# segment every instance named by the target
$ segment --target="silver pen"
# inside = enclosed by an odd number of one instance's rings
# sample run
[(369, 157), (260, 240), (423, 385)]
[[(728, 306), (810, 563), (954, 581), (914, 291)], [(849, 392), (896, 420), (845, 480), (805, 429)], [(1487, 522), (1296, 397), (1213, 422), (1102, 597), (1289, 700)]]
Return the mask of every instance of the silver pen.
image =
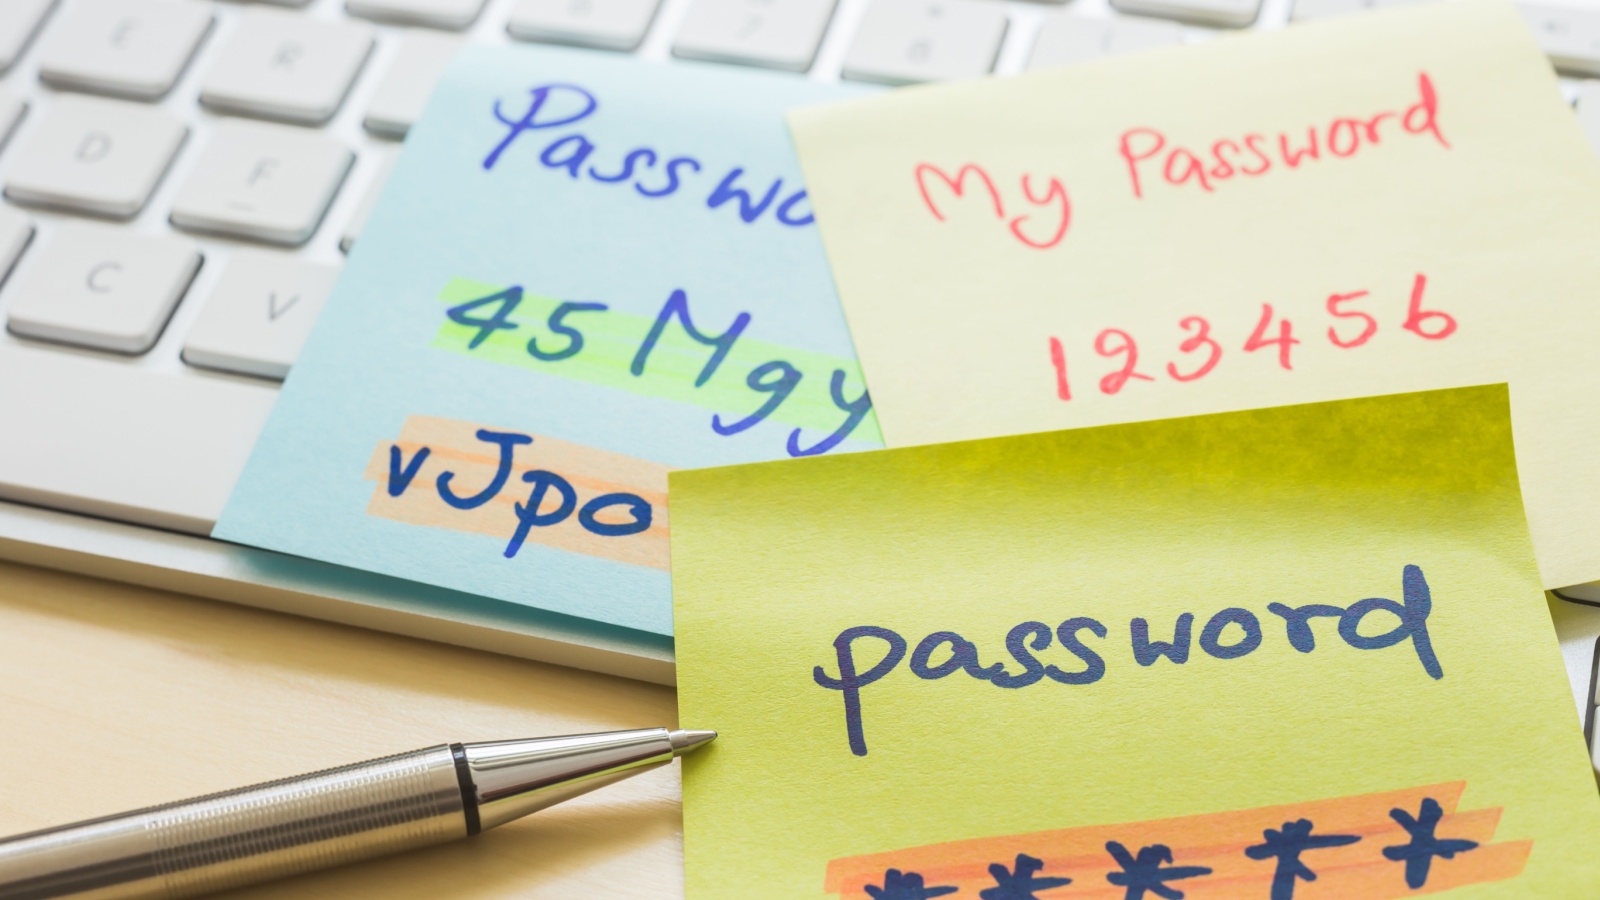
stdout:
[(167, 898), (190, 897), (468, 837), (584, 793), (662, 765), (716, 738), (716, 732), (650, 729), (508, 741), (442, 745), (179, 802), (29, 833), (0, 841), (0, 900)]

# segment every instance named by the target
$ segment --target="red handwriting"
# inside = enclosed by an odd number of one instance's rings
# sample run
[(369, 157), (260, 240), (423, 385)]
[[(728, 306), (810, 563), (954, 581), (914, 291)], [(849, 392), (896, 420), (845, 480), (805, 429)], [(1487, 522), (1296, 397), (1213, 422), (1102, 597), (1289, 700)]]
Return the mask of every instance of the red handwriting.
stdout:
[[(1198, 381), (1214, 370), (1225, 356), (1224, 345), (1213, 333), (1211, 321), (1201, 315), (1181, 317), (1177, 327), (1184, 336), (1176, 344), (1176, 354), (1164, 365), (1167, 376), (1178, 383)], [(1371, 298), (1368, 290), (1329, 294), (1323, 309), (1335, 321), (1325, 330), (1329, 344), (1344, 351), (1366, 344), (1380, 330), (1379, 317), (1358, 306)], [(1154, 381), (1154, 377), (1139, 370), (1140, 352), (1138, 342), (1130, 332), (1117, 328), (1105, 328), (1096, 335), (1091, 345), (1098, 356), (1118, 361), (1116, 367), (1099, 378), (1099, 391), (1107, 396), (1119, 394), (1133, 381)], [(1293, 372), (1294, 349), (1303, 342), (1295, 336), (1294, 323), (1268, 303), (1263, 303), (1256, 323), (1239, 348), (1246, 354), (1273, 349), (1277, 367)], [(1458, 329), (1458, 321), (1448, 312), (1423, 307), (1428, 278), (1419, 272), (1414, 278), (1401, 328), (1429, 342), (1448, 338)], [(1049, 348), (1058, 399), (1071, 401), (1066, 344), (1056, 336), (1049, 337)]]
[(976, 176), (988, 191), (997, 217), (1004, 219), (1003, 203), (992, 180), (985, 170), (978, 166), (971, 164), (963, 165), (953, 178), (938, 167), (928, 163), (919, 163), (914, 172), (918, 188), (924, 201), (937, 220), (945, 222), (945, 217), (929, 194), (926, 177), (931, 174), (942, 180), (958, 199), (964, 196), (966, 179), (969, 175)]
[(1360, 334), (1347, 340), (1340, 338), (1334, 327), (1328, 328), (1328, 337), (1331, 343), (1340, 348), (1347, 349), (1357, 347), (1365, 343), (1376, 333), (1378, 326), (1376, 319), (1364, 312), (1353, 310), (1340, 310), (1341, 304), (1358, 300), (1367, 296), (1369, 292), (1363, 290), (1350, 293), (1329, 295), (1325, 308), (1331, 315), (1341, 318), (1359, 318), (1365, 323)]
[[(1138, 353), (1135, 341), (1127, 332), (1109, 327), (1098, 334), (1094, 344), (1096, 352), (1105, 357), (1124, 356), (1124, 362), (1121, 368), (1103, 377), (1100, 382), (1100, 388), (1102, 392), (1109, 395), (1118, 393), (1130, 379), (1153, 381), (1152, 377), (1135, 371), (1138, 360)], [(1118, 341), (1117, 346), (1110, 346), (1106, 340), (1114, 336)]]
[(1071, 400), (1071, 395), (1064, 350), (1063, 346), (1058, 338), (1052, 337), (1049, 340), (1052, 363), (1056, 371), (1057, 389), (1057, 396), (1064, 401)]
[[(1065, 237), (1071, 221), (1071, 204), (1065, 187), (1056, 177), (1050, 177), (1046, 185), (1037, 192), (1031, 174), (1023, 174), (1020, 178), (1021, 195), (1026, 202), (1036, 208), (1008, 219), (1003, 198), (993, 179), (983, 167), (972, 163), (963, 164), (953, 176), (932, 163), (919, 163), (914, 170), (916, 184), (923, 201), (937, 221), (947, 221), (944, 213), (930, 192), (930, 176), (957, 199), (965, 198), (969, 177), (987, 193), (997, 219), (1007, 224), (1010, 235), (1026, 246), (1036, 249), (1046, 249), (1056, 246)], [(1041, 213), (1042, 228), (1029, 223), (1035, 212)]]
[[(1438, 124), (1439, 97), (1428, 74), (1421, 72), (1417, 81), (1418, 99), (1404, 110), (1381, 111), (1365, 117), (1335, 117), (1325, 124), (1307, 126), (1303, 136), (1285, 131), (1272, 136), (1256, 132), (1212, 141), (1207, 152), (1178, 145), (1171, 145), (1162, 131), (1147, 127), (1130, 128), (1121, 134), (1118, 151), (1126, 167), (1134, 197), (1143, 199), (1146, 184), (1156, 172), (1168, 184), (1179, 186), (1192, 183), (1211, 193), (1219, 183), (1237, 175), (1259, 177), (1278, 167), (1292, 170), (1322, 158), (1323, 149), (1333, 158), (1350, 158), (1366, 147), (1376, 147), (1387, 137), (1431, 135), (1446, 150), (1451, 146)], [(1148, 162), (1158, 166), (1153, 172), (1141, 169)]]
[(1167, 370), (1170, 377), (1181, 382), (1193, 381), (1209, 373), (1222, 358), (1222, 346), (1210, 336), (1210, 323), (1201, 316), (1189, 316), (1180, 320), (1180, 327), (1185, 330), (1195, 330), (1194, 334), (1179, 344), (1179, 352), (1186, 354), (1192, 353), (1203, 346), (1209, 347), (1208, 357), (1198, 368), (1186, 375), (1179, 372), (1175, 362), (1167, 363)]
[(1274, 338), (1266, 337), (1274, 314), (1272, 306), (1264, 303), (1258, 323), (1245, 343), (1243, 349), (1247, 352), (1254, 352), (1273, 345), (1278, 346), (1278, 361), (1281, 368), (1291, 371), (1291, 347), (1301, 342), (1292, 336), (1292, 323), (1286, 318), (1279, 320), (1278, 336)]
[[(1426, 284), (1426, 277), (1419, 273), (1416, 277), (1410, 299), (1407, 319), (1403, 327), (1426, 339), (1437, 340), (1447, 338), (1456, 331), (1457, 323), (1453, 317), (1443, 312), (1422, 310), (1421, 305)], [(1433, 330), (1423, 327), (1423, 322), (1435, 322)]]

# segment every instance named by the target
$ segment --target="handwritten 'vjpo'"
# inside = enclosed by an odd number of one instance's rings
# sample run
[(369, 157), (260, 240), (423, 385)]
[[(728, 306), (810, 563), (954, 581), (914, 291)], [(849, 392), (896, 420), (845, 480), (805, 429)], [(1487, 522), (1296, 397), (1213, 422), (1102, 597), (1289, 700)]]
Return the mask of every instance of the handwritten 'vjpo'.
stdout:
[[(1107, 670), (1106, 659), (1084, 641), (1084, 631), (1104, 640), (1110, 634), (1106, 625), (1088, 616), (1068, 617), (1053, 629), (1039, 621), (1022, 622), (1010, 629), (1005, 640), (1006, 650), (1023, 671), (1011, 674), (1003, 663), (982, 666), (977, 646), (953, 631), (937, 631), (925, 636), (910, 654), (909, 671), (922, 680), (938, 680), (959, 671), (999, 688), (1016, 689), (1048, 680), (1064, 685), (1087, 685), (1101, 681)], [(1337, 619), (1337, 635), (1357, 650), (1382, 650), (1408, 641), (1427, 676), (1444, 678), (1426, 624), (1432, 609), (1431, 593), (1420, 566), (1405, 565), (1402, 576), (1403, 602), (1368, 597), (1343, 608), (1325, 603), (1292, 607), (1273, 601), (1266, 610), (1283, 621), (1286, 641), (1299, 653), (1311, 653), (1317, 648), (1313, 622), (1320, 618)], [(856, 756), (866, 756), (861, 690), (889, 675), (907, 655), (908, 643), (900, 634), (886, 627), (863, 625), (844, 629), (833, 642), (839, 675), (829, 675), (823, 666), (813, 668), (816, 685), (842, 693), (848, 745)], [(1265, 638), (1260, 618), (1245, 608), (1231, 607), (1213, 614), (1201, 628), (1198, 645), (1206, 655), (1219, 660), (1237, 659), (1258, 650)], [(1179, 666), (1189, 661), (1195, 616), (1187, 612), (1177, 616), (1171, 641), (1151, 640), (1149, 621), (1136, 617), (1128, 624), (1132, 656), (1137, 665), (1148, 668), (1164, 658)], [(1053, 637), (1083, 668), (1068, 672), (1033, 655), (1050, 647)], [(887, 652), (863, 672), (858, 664), (856, 643), (866, 638), (887, 643)], [(1389, 632), (1364, 636), (1360, 629), (1368, 614), (1385, 611), (1399, 620)], [(945, 648), (949, 655), (936, 665), (932, 659)], [(1228, 626), (1235, 626), (1237, 638), (1229, 636)]]

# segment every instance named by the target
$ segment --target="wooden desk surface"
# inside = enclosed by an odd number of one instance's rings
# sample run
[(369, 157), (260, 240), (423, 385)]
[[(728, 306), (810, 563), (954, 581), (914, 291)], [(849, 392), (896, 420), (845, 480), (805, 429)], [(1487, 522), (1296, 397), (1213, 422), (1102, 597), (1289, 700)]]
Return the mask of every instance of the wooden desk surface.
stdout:
[[(11, 834), (449, 741), (471, 741), (676, 724), (675, 696), (669, 688), (0, 562), (0, 834)], [(383, 898), (387, 899), (682, 897), (680, 787), (675, 764), (463, 842), (229, 894), (229, 898)]]

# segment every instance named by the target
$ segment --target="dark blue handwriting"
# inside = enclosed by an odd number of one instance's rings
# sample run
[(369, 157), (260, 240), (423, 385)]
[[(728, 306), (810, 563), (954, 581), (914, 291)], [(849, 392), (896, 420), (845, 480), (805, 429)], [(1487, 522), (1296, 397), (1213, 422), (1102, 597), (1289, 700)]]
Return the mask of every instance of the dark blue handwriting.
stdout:
[(1193, 878), (1211, 874), (1213, 869), (1202, 866), (1173, 866), (1174, 856), (1170, 848), (1163, 844), (1144, 845), (1134, 856), (1121, 842), (1109, 841), (1104, 846), (1122, 871), (1107, 873), (1106, 880), (1110, 883), (1124, 888), (1124, 900), (1144, 900), (1145, 892), (1149, 891), (1166, 900), (1182, 900), (1184, 892), (1167, 885), (1167, 881)]
[(1044, 866), (1043, 860), (1019, 852), (1015, 858), (1013, 866), (1009, 868), (1002, 863), (993, 863), (988, 866), (990, 877), (994, 879), (996, 885), (978, 891), (980, 900), (1040, 900), (1037, 892), (1070, 885), (1072, 879), (1065, 877), (1047, 877), (1039, 875)]
[[(1175, 865), (1175, 853), (1167, 844), (1158, 843), (1140, 846), (1136, 853), (1117, 840), (1108, 840), (1104, 846), (1116, 868), (1105, 873), (1106, 882), (1123, 889), (1122, 900), (1148, 900), (1147, 894), (1166, 900), (1183, 900), (1185, 892), (1172, 882), (1202, 879), (1215, 873), (1212, 867), (1199, 865)], [(1362, 837), (1348, 834), (1316, 834), (1314, 822), (1303, 817), (1263, 831), (1263, 843), (1242, 848), (1243, 855), (1256, 861), (1275, 860), (1275, 869), (1267, 890), (1268, 900), (1292, 900), (1298, 881), (1317, 881), (1317, 873), (1301, 859), (1302, 853), (1358, 843)], [(1412, 837), (1408, 844), (1382, 848), (1384, 859), (1405, 864), (1406, 885), (1414, 891), (1426, 886), (1430, 864), (1435, 857), (1447, 860), (1478, 847), (1477, 842), (1460, 839), (1439, 839), (1433, 834), (1444, 813), (1434, 798), (1424, 797), (1418, 817), (1396, 808), (1390, 814)], [(1067, 876), (1042, 876), (1046, 861), (1026, 853), (1017, 853), (1013, 865), (993, 862), (986, 867), (995, 886), (978, 889), (979, 900), (1045, 900), (1038, 892), (1064, 888), (1074, 882)], [(874, 900), (919, 900), (961, 892), (957, 885), (927, 885), (924, 874), (909, 869), (887, 868), (879, 884), (867, 884), (864, 891)], [(960, 859), (947, 859), (944, 866), (947, 872), (960, 863)], [(1236, 883), (1228, 895), (1245, 897)]]
[(1313, 822), (1303, 818), (1292, 822), (1284, 822), (1281, 830), (1268, 828), (1263, 831), (1264, 843), (1246, 848), (1244, 852), (1250, 858), (1256, 860), (1277, 859), (1270, 894), (1270, 900), (1292, 900), (1297, 880), (1315, 881), (1317, 877), (1314, 871), (1300, 859), (1300, 855), (1309, 850), (1322, 849), (1352, 844), (1361, 840), (1359, 835), (1313, 835)]
[[(1020, 671), (1012, 673), (1002, 661), (983, 666), (977, 646), (953, 631), (936, 631), (923, 638), (910, 653), (909, 671), (921, 680), (938, 680), (959, 672), (999, 688), (1018, 689), (1047, 680), (1069, 686), (1098, 683), (1106, 673), (1105, 657), (1082, 640), (1083, 631), (1103, 639), (1109, 634), (1106, 625), (1091, 617), (1068, 617), (1054, 628), (1033, 620), (1015, 625), (1005, 637), (1005, 649)], [(1420, 566), (1405, 565), (1402, 575), (1403, 603), (1377, 597), (1357, 601), (1347, 608), (1321, 604), (1292, 608), (1273, 601), (1267, 609), (1284, 620), (1287, 640), (1297, 652), (1310, 653), (1315, 647), (1310, 621), (1318, 617), (1338, 618), (1337, 632), (1347, 645), (1359, 650), (1381, 650), (1409, 641), (1425, 673), (1433, 679), (1443, 679), (1443, 671), (1432, 646), (1426, 623), (1431, 611), (1431, 593)], [(847, 741), (853, 755), (867, 755), (862, 715), (861, 690), (889, 675), (907, 655), (908, 640), (887, 627), (863, 625), (843, 629), (832, 642), (838, 676), (829, 675), (823, 665), (814, 666), (813, 679), (821, 687), (842, 693)], [(1209, 657), (1224, 661), (1240, 658), (1258, 649), (1264, 641), (1260, 618), (1242, 607), (1229, 607), (1211, 616), (1201, 630), (1198, 646)], [(1195, 615), (1187, 612), (1176, 617), (1171, 640), (1153, 640), (1149, 621), (1134, 617), (1129, 624), (1131, 656), (1139, 667), (1153, 667), (1163, 659), (1179, 667), (1189, 661)], [(1379, 611), (1391, 613), (1398, 621), (1389, 631), (1371, 637), (1359, 631), (1366, 617)], [(1051, 646), (1053, 640), (1076, 661), (1066, 670), (1037, 656)], [(857, 657), (862, 654), (877, 661), (863, 667)], [(874, 655), (873, 644), (883, 645), (881, 655)]]
[(1478, 842), (1464, 839), (1440, 839), (1435, 836), (1435, 830), (1443, 816), (1442, 808), (1434, 798), (1428, 797), (1421, 802), (1420, 815), (1414, 818), (1407, 811), (1397, 808), (1390, 810), (1390, 816), (1406, 830), (1411, 839), (1407, 844), (1386, 847), (1381, 851), (1386, 859), (1404, 863), (1406, 885), (1414, 890), (1425, 886), (1434, 856), (1449, 860), (1459, 853), (1478, 848)]

